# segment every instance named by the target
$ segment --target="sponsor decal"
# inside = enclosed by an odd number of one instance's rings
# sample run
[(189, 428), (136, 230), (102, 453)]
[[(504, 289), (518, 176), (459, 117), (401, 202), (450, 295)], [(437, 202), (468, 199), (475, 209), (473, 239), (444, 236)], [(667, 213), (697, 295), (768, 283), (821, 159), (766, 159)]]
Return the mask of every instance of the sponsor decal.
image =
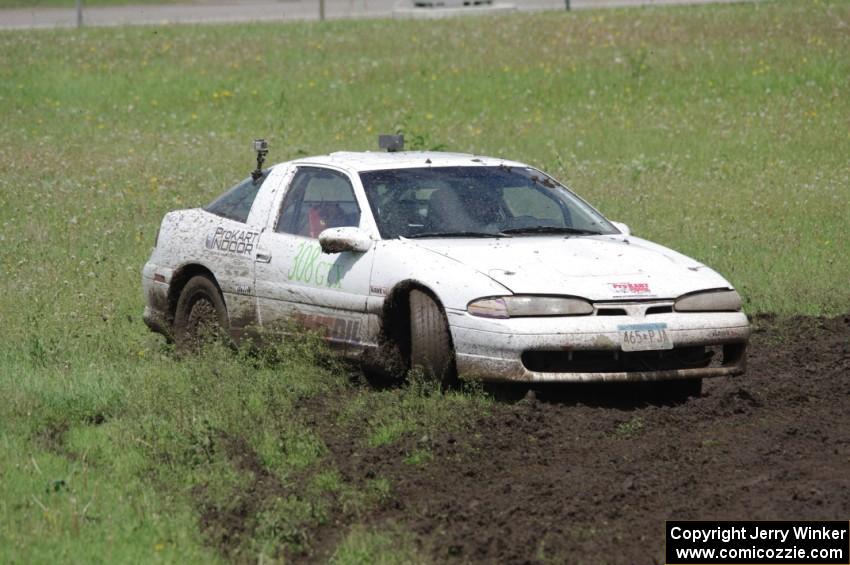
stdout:
[(370, 294), (382, 296), (386, 296), (387, 292), (387, 289), (383, 287), (374, 286), (370, 286)]
[(249, 296), (252, 295), (252, 289), (251, 285), (237, 285), (236, 288), (236, 294)]
[(708, 332), (709, 338), (723, 338), (732, 337), (736, 334), (733, 330), (727, 329), (713, 329)]
[(214, 250), (241, 255), (251, 255), (260, 232), (248, 230), (231, 230), (219, 227), (212, 233), (207, 235), (205, 242), (205, 248), (209, 250)]
[(614, 294), (629, 295), (647, 295), (651, 293), (649, 283), (619, 282), (615, 283), (609, 283)]
[(341, 341), (347, 343), (359, 343), (359, 335), (360, 321), (326, 315), (295, 313), (293, 318), (307, 329), (315, 330), (324, 335), (325, 338), (334, 341)]

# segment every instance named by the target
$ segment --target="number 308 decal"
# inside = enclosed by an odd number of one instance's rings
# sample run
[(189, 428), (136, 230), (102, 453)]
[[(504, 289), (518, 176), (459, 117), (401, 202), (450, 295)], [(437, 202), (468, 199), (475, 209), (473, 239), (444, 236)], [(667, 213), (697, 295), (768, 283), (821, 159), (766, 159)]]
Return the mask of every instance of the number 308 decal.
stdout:
[(342, 266), (339, 262), (319, 261), (322, 251), (318, 243), (312, 242), (302, 242), (295, 257), (287, 276), (290, 280), (331, 288), (341, 288)]

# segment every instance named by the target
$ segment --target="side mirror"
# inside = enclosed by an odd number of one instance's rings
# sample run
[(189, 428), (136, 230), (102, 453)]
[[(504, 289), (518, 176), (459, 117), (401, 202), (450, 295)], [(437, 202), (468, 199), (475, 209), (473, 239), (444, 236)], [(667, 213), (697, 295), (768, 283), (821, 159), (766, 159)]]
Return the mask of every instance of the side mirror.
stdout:
[(332, 254), (349, 251), (359, 253), (365, 252), (372, 248), (373, 240), (363, 231), (357, 227), (339, 227), (323, 230), (319, 235), (319, 241), (321, 248), (324, 253)]
[(624, 223), (612, 221), (611, 223), (621, 232), (625, 235), (627, 236), (631, 235), (631, 231), (628, 225)]

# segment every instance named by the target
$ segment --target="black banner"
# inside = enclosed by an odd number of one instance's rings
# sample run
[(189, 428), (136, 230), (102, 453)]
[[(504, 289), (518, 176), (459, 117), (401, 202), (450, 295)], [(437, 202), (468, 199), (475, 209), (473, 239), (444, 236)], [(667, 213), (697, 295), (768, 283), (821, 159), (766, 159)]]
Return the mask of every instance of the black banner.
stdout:
[(846, 521), (667, 521), (665, 539), (665, 561), (667, 565), (709, 565), (713, 564), (752, 565), (796, 564), (801, 565), (850, 565), (850, 522)]

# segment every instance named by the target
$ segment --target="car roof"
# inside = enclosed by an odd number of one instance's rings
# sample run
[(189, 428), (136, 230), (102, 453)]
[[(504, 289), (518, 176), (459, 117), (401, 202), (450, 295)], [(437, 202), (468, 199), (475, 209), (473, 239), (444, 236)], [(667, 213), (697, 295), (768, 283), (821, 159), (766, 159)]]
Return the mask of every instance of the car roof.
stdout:
[(470, 154), (429, 151), (405, 151), (403, 152), (335, 152), (328, 155), (310, 157), (294, 160), (293, 164), (307, 165), (311, 164), (335, 166), (359, 172), (364, 171), (421, 167), (478, 166), (496, 166), (500, 165), (522, 167), (527, 167), (523, 163), (496, 158)]

